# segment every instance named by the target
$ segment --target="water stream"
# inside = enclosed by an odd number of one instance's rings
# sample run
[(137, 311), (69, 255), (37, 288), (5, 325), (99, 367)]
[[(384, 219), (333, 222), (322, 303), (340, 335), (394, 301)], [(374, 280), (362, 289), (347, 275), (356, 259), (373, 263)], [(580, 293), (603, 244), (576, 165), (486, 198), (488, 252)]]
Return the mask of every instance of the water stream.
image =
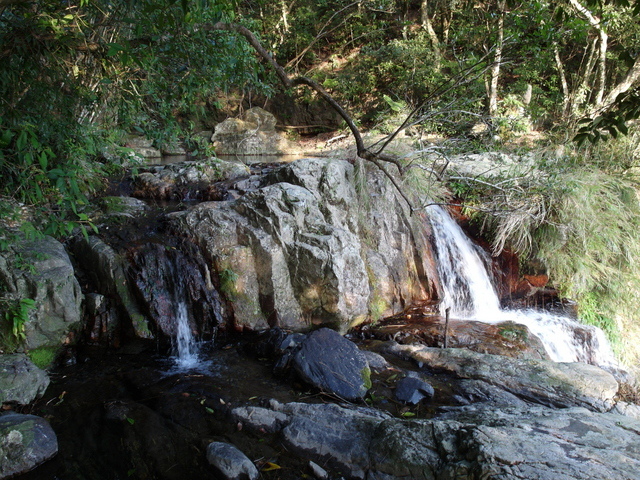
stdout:
[(558, 362), (582, 362), (606, 366), (616, 366), (617, 362), (602, 330), (595, 327), (581, 324), (567, 317), (540, 310), (515, 310), (501, 309), (500, 302), (482, 257), (485, 253), (469, 239), (459, 226), (445, 210), (438, 206), (431, 206), (429, 211), (437, 257), (437, 266), (442, 288), (440, 311), (443, 316), (448, 308), (451, 318), (497, 323), (510, 320), (524, 325), (541, 340), (551, 359)]
[(197, 342), (189, 325), (188, 315), (186, 302), (182, 299), (177, 302), (176, 313), (176, 334), (173, 340), (175, 360), (176, 366), (180, 369), (190, 369), (196, 367), (199, 362), (199, 347)]

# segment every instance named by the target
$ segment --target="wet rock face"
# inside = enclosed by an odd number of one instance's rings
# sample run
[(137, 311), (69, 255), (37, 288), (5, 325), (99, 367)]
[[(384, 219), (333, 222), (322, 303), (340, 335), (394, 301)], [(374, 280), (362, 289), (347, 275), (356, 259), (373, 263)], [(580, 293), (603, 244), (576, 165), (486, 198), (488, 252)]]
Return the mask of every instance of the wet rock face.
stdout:
[(49, 378), (46, 372), (37, 367), (23, 354), (11, 354), (9, 355), (0, 355), (0, 405), (4, 403), (14, 403), (23, 405), (27, 405), (44, 394), (49, 384)]
[[(539, 338), (532, 334), (526, 326), (508, 321), (492, 324), (476, 321), (451, 319), (446, 330), (447, 344), (449, 348), (464, 348), (477, 352), (518, 358), (541, 359), (550, 359)], [(393, 339), (399, 343), (408, 344), (421, 344), (431, 347), (442, 347), (445, 343), (445, 319), (435, 314), (429, 313), (427, 308), (417, 307), (409, 310), (404, 314), (388, 318), (374, 324), (363, 327), (361, 331), (364, 336), (381, 340)]]
[(9, 478), (29, 471), (56, 455), (58, 448), (57, 438), (48, 422), (42, 418), (32, 415), (9, 413), (0, 416), (0, 479)]
[(68, 255), (63, 245), (51, 237), (44, 238), (25, 242), (10, 247), (7, 251), (0, 253), (0, 285), (4, 299), (17, 301), (26, 298), (35, 300), (35, 308), (29, 311), (29, 320), (24, 324), (25, 344), (30, 350), (42, 346), (57, 346), (61, 344), (72, 329), (79, 324), (82, 314), (82, 304), (83, 296), (79, 284), (74, 275), (74, 270)]
[(133, 251), (130, 270), (137, 296), (159, 330), (167, 337), (175, 337), (176, 332), (178, 309), (180, 302), (184, 303), (192, 330), (198, 334), (211, 337), (222, 322), (221, 304), (217, 291), (211, 281), (210, 273), (196, 249), (183, 247), (191, 251), (189, 256), (178, 249), (155, 243), (149, 243)]
[(368, 208), (361, 205), (354, 184), (354, 167), (346, 162), (311, 158), (296, 161), (275, 170), (264, 179), (262, 186), (231, 202), (212, 202), (201, 204), (186, 212), (173, 215), (172, 222), (177, 230), (194, 239), (212, 260), (217, 270), (233, 272), (236, 277), (229, 300), (233, 303), (236, 325), (254, 328), (277, 325), (297, 329), (307, 328), (306, 322), (339, 324), (342, 329), (351, 322), (363, 320), (369, 315), (382, 316), (394, 313), (412, 301), (429, 297), (435, 275), (424, 220), (418, 215), (411, 216), (395, 191), (375, 172), (369, 172), (367, 199), (371, 201)]

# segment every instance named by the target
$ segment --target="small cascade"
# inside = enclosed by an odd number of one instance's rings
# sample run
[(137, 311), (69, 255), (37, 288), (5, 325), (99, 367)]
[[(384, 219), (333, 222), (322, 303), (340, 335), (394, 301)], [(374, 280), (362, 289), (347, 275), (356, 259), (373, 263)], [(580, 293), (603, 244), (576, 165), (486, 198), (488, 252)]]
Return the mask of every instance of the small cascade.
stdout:
[(217, 291), (211, 281), (207, 266), (196, 248), (186, 244), (180, 246), (190, 254), (186, 255), (180, 248), (169, 248), (161, 243), (151, 242), (135, 248), (131, 253), (132, 265), (130, 274), (136, 288), (137, 297), (152, 321), (162, 339), (171, 340), (172, 359), (179, 370), (199, 368), (205, 364), (199, 359), (199, 352), (202, 341), (213, 340), (218, 327), (223, 322), (221, 302)]
[(187, 306), (184, 300), (178, 300), (176, 310), (176, 333), (173, 339), (173, 347), (176, 365), (182, 369), (187, 369), (196, 367), (199, 362), (198, 354), (199, 352), (199, 347), (197, 342), (189, 325)]
[(496, 323), (510, 320), (524, 325), (541, 340), (551, 359), (558, 362), (581, 362), (607, 366), (616, 366), (617, 362), (602, 330), (592, 326), (584, 325), (566, 317), (535, 310), (501, 310), (498, 296), (482, 259), (483, 251), (472, 243), (460, 227), (443, 208), (434, 205), (430, 207), (429, 216), (431, 222), (437, 258), (437, 267), (442, 289), (440, 309), (442, 316), (448, 308), (452, 318), (482, 321), (488, 323)]

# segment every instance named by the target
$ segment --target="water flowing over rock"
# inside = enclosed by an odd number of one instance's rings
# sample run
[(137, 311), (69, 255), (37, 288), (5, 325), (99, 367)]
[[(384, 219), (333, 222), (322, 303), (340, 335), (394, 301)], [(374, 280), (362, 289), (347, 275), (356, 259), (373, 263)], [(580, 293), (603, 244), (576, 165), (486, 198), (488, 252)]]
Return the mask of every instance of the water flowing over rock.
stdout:
[(25, 405), (42, 396), (46, 390), (50, 381), (47, 373), (36, 366), (23, 354), (6, 354), (0, 356), (0, 406), (4, 403), (13, 403)]
[(177, 338), (179, 306), (183, 305), (189, 320), (190, 328), (201, 335), (213, 336), (217, 328), (222, 322), (221, 306), (217, 291), (212, 283), (208, 269), (199, 258), (199, 252), (187, 245), (182, 247), (190, 251), (190, 256), (175, 248), (170, 248), (158, 243), (148, 243), (134, 250), (131, 254), (131, 274), (137, 297), (156, 326), (168, 338)]
[(277, 325), (299, 329), (306, 327), (306, 322), (338, 324), (342, 327), (364, 319), (370, 314), (381, 316), (397, 312), (413, 301), (428, 298), (432, 292), (435, 273), (423, 216), (409, 214), (406, 204), (376, 170), (368, 172), (366, 198), (370, 205), (364, 206), (354, 184), (356, 172), (348, 162), (311, 158), (288, 164), (267, 175), (261, 187), (234, 201), (201, 204), (184, 213), (172, 214), (176, 229), (195, 239), (218, 272), (226, 272), (235, 279), (228, 287), (228, 299), (233, 303), (236, 325), (254, 328)]
[(74, 275), (74, 270), (64, 246), (56, 240), (49, 236), (39, 239), (21, 242), (0, 253), (0, 286), (3, 291), (2, 295), (5, 299), (18, 300), (28, 298), (35, 301), (35, 308), (29, 312), (29, 320), (24, 324), (25, 346), (30, 349), (42, 346), (60, 346), (71, 330), (79, 324), (82, 316), (82, 304), (83, 296), (79, 284)]
[(0, 416), (0, 479), (6, 479), (29, 471), (56, 455), (58, 450), (58, 445), (56, 436), (48, 422), (42, 418), (32, 415), (9, 413)]
[(452, 317), (494, 323), (506, 321), (513, 321), (524, 325), (544, 343), (547, 352), (553, 360), (561, 362), (584, 362), (601, 365), (617, 366), (617, 362), (602, 330), (595, 327), (581, 324), (574, 320), (564, 316), (536, 310), (502, 310), (487, 265), (486, 253), (471, 242), (454, 220), (440, 207), (435, 205), (430, 207), (430, 219), (433, 229), (433, 237), (438, 259), (437, 265), (440, 283), (440, 308), (443, 315), (450, 311)]

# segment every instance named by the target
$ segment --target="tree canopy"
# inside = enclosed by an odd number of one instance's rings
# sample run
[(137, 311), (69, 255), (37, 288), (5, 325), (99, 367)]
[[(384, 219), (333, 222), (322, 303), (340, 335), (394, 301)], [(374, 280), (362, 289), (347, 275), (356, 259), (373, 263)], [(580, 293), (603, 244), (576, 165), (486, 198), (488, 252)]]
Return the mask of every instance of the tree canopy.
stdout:
[[(314, 82), (348, 111), (358, 125), (384, 127), (386, 119), (403, 111), (413, 115), (405, 124), (457, 136), (480, 121), (501, 133), (536, 125), (578, 131), (577, 139), (594, 141), (627, 132), (627, 122), (640, 114), (637, 90), (640, 73), (638, 4), (626, 1), (567, 0), (524, 2), (509, 0), (464, 1), (456, 0), (280, 0), (276, 1), (250, 0), (231, 2), (220, 0), (81, 0), (69, 2), (6, 0), (0, 1), (0, 187), (3, 194), (20, 202), (58, 213), (44, 226), (52, 233), (62, 233), (88, 220), (80, 211), (86, 195), (99, 186), (106, 171), (118, 167), (118, 150), (113, 149), (125, 132), (137, 131), (148, 135), (160, 145), (178, 139), (189, 141), (230, 93), (267, 97), (279, 88), (293, 88), (296, 84)], [(275, 62), (265, 64), (238, 29), (210, 28), (214, 25), (235, 25), (250, 32)], [(281, 84), (282, 76), (270, 68), (277, 63), (289, 77), (308, 80)]]

